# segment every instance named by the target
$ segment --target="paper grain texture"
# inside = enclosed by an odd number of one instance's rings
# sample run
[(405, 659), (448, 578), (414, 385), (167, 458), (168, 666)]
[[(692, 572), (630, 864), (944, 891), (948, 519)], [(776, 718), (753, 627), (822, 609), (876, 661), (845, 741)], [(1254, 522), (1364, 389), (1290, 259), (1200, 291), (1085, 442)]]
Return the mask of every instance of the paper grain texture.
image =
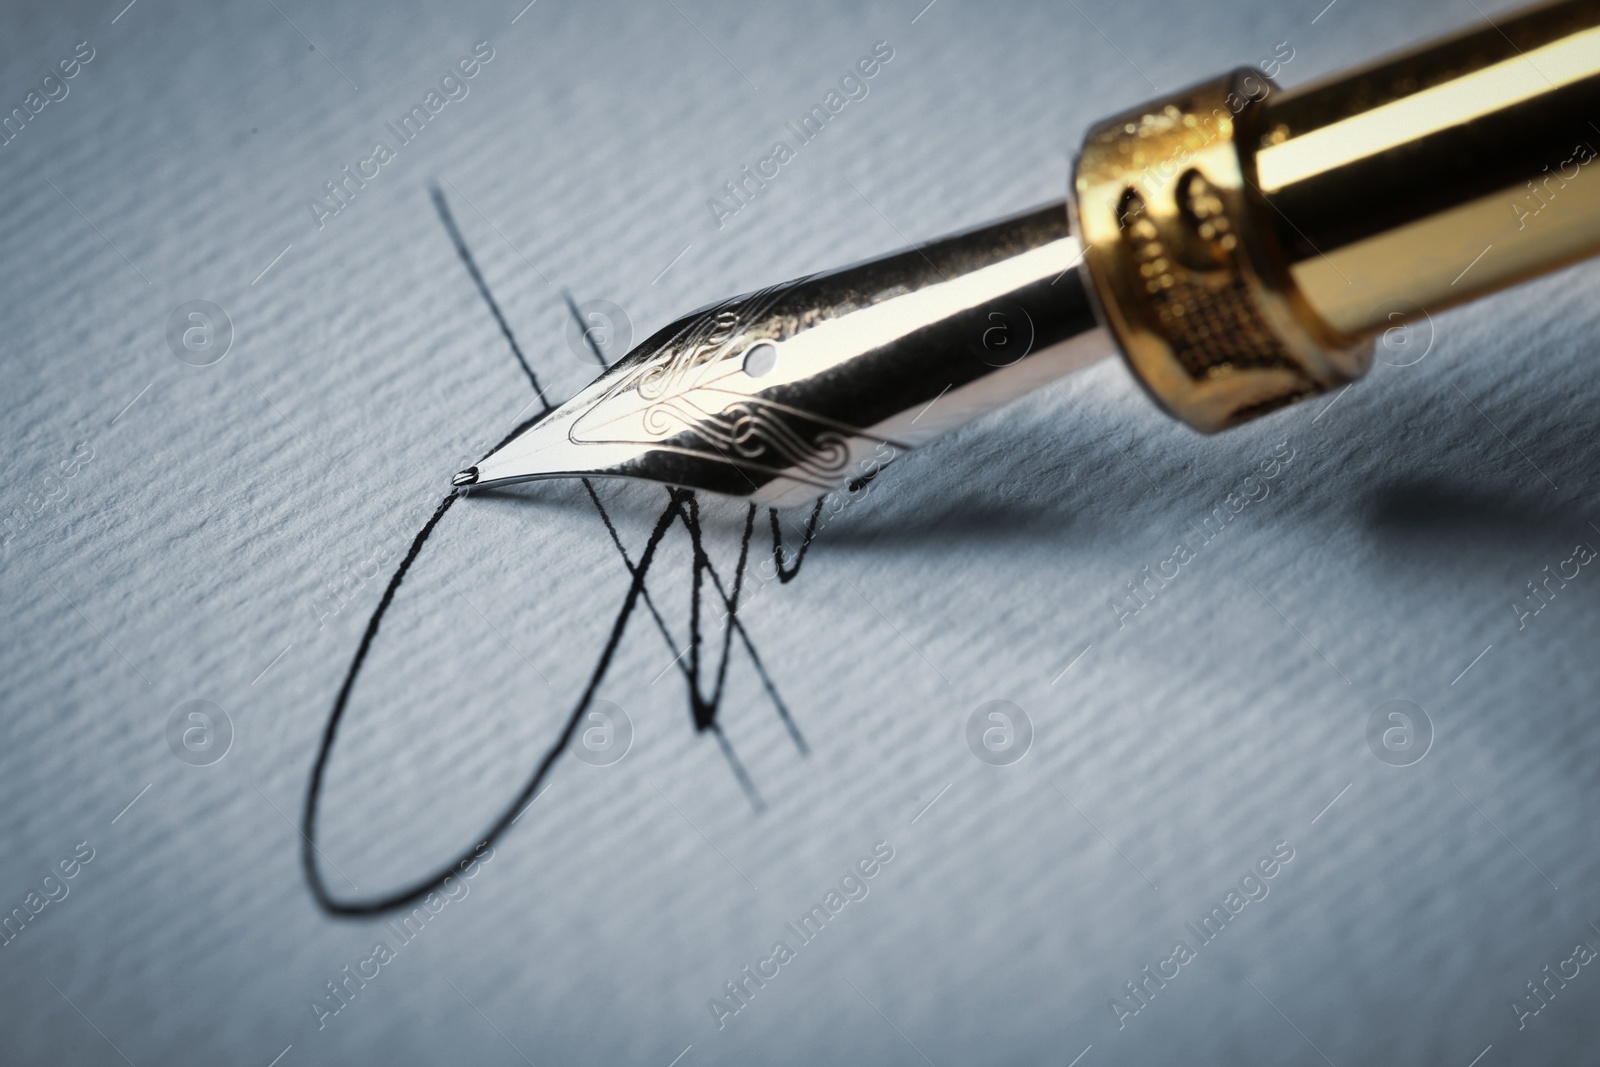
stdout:
[[(718, 721), (766, 807), (756, 811), (711, 735), (694, 733), (682, 671), (694, 560), (681, 525), (663, 539), (647, 587), (676, 648), (636, 609), (598, 694), (632, 719), (633, 749), (612, 767), (562, 760), (539, 799), (416, 936), (318, 911), (301, 872), (298, 819), (333, 698), (390, 572), (460, 467), (512, 427), (535, 397), (429, 198), (436, 183), (549, 399), (561, 401), (596, 371), (569, 347), (563, 292), (624, 307), (636, 341), (690, 308), (1060, 197), (1080, 131), (1095, 118), (1225, 69), (1293, 52), (1278, 78), (1288, 86), (1484, 17), (1472, 3), (1204, 4), (578, 4), (192, 4), (7, 7), (0, 105), (30, 118), (0, 153), (5, 526), (0, 910), (21, 909), (0, 952), (0, 1060), (15, 1064), (615, 1063), (1138, 1064), (1469, 1063), (1574, 1064), (1600, 1038), (1600, 977), (1574, 946), (1600, 943), (1595, 705), (1598, 573), (1587, 565), (1519, 628), (1517, 605), (1585, 543), (1599, 546), (1592, 436), (1598, 272), (1586, 265), (1434, 321), (1423, 360), (1224, 436), (1204, 439), (1164, 418), (1112, 362), (1043, 391), (895, 464), (823, 529), (792, 584), (755, 577), (772, 538), (759, 515), (743, 624), (811, 751), (800, 754), (737, 644)], [(512, 800), (583, 692), (631, 578), (581, 485), (553, 484), (455, 504), (402, 585), (352, 699), (325, 785), (320, 840), (333, 893), (377, 895), (450, 861)], [(763, 157), (881, 41), (893, 58), (737, 212), (707, 204)], [(221, 707), (235, 730), (227, 757), (207, 767), (176, 759), (164, 733), (175, 708), (197, 699)], [(992, 699), (1022, 707), (1035, 735), (1020, 763), (986, 766), (966, 744), (968, 716)], [(168, 316), (193, 299), (228, 311), (232, 348), (210, 367), (181, 363), (167, 342)], [(1401, 699), (1426, 711), (1433, 747), (1409, 768), (1381, 763), (1367, 741), (1373, 711)], [(596, 486), (634, 560), (666, 502), (663, 489)], [(893, 854), (808, 944), (789, 931), (882, 841)], [(482, 42), (491, 55), (407, 145), (389, 132)], [(744, 508), (704, 500), (705, 550), (731, 581)], [(94, 54), (35, 115), (25, 101), (82, 41)], [(380, 140), (392, 153), (334, 215), (326, 186), (373, 158)], [(1192, 557), (1138, 602), (1128, 592), (1182, 545)], [(723, 633), (706, 598), (706, 688)], [(1190, 931), (1219, 906), (1229, 920), (1211, 942)]]

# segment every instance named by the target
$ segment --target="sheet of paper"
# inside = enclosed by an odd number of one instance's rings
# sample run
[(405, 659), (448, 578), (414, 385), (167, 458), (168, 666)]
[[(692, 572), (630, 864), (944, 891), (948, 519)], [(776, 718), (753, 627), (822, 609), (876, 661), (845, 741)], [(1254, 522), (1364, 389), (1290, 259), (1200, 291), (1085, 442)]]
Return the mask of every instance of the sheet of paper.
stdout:
[[(830, 503), (795, 579), (775, 580), (769, 515), (755, 514), (735, 631), (725, 617), (748, 516), (742, 504), (700, 499), (699, 619), (694, 540), (681, 520), (658, 537), (637, 597), (632, 574), (669, 502), (662, 488), (596, 484), (627, 561), (581, 484), (459, 500), (411, 565), (357, 680), (325, 770), (313, 860), (334, 900), (376, 900), (469, 853), (519, 795), (596, 677), (575, 741), (514, 824), (416, 909), (342, 918), (317, 905), (303, 866), (302, 808), (331, 707), (386, 585), (459, 469), (533, 410), (538, 399), (509, 339), (553, 402), (595, 375), (562, 297), (571, 293), (612, 355), (694, 306), (1062, 197), (1075, 140), (1094, 118), (1232, 66), (1273, 63), (1288, 86), (1485, 17), (1473, 3), (980, 4), (959, 0), (752, 6), (717, 2), (199, 5), (121, 0), (5, 9), (0, 284), (4, 294), (4, 755), (0, 757), (0, 1059), (16, 1064), (713, 1063), (1575, 1063), (1600, 1035), (1597, 892), (1596, 595), (1592, 407), (1597, 267), (1579, 267), (1394, 338), (1368, 382), (1229, 434), (1204, 439), (1165, 419), (1109, 361), (893, 464), (860, 500)], [(783, 142), (791, 155), (764, 184), (748, 180)], [(787, 569), (805, 512), (782, 518)], [(804, 143), (792, 130), (817, 107), (828, 120)], [(442, 212), (452, 216), (484, 290), (456, 251)]]

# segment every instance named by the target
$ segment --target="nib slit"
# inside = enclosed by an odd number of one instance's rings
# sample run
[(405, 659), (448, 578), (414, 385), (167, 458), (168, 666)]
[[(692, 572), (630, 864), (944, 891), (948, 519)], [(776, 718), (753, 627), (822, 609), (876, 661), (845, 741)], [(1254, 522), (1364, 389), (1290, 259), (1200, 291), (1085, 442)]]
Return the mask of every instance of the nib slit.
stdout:
[(456, 487), (464, 487), (476, 484), (479, 478), (479, 472), (477, 467), (473, 466), (459, 472), (452, 478), (452, 485)]

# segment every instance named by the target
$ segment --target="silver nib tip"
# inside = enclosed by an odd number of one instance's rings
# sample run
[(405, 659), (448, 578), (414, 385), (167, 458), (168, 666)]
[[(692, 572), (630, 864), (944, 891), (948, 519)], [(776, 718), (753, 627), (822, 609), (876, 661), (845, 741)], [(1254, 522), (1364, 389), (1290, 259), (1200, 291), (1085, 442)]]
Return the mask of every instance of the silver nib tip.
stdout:
[(452, 479), (452, 485), (456, 487), (464, 487), (476, 484), (479, 478), (478, 468), (474, 466), (458, 472)]

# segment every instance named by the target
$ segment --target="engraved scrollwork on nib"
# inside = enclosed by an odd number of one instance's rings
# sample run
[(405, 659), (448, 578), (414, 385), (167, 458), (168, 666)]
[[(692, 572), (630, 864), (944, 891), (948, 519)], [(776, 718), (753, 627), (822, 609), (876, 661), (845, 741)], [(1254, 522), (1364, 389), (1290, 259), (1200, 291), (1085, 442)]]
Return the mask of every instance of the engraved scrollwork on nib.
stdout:
[(723, 415), (724, 419), (731, 417), (730, 444), (741, 457), (759, 461), (772, 468), (796, 467), (809, 474), (825, 478), (839, 473), (847, 467), (850, 451), (846, 437), (839, 432), (826, 429), (817, 430), (808, 437), (786, 419), (790, 413), (781, 406), (762, 403), (758, 400), (733, 405)]
[(804, 399), (764, 367), (760, 376), (748, 373), (743, 356), (754, 345), (765, 345), (774, 361), (787, 336), (777, 305), (806, 278), (718, 304), (674, 326), (621, 362), (611, 386), (589, 411), (605, 410), (610, 416), (603, 421), (585, 413), (570, 430), (572, 442), (649, 444), (665, 451), (719, 460), (773, 476), (786, 475), (826, 488), (834, 483), (850, 464), (851, 438), (874, 439), (870, 433), (804, 410)]

